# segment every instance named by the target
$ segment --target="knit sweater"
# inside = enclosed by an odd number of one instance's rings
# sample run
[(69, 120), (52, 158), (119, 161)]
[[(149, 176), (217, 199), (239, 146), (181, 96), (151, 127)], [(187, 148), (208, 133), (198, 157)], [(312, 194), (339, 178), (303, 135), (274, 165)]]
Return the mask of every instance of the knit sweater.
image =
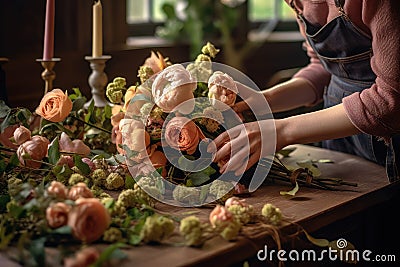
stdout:
[[(349, 0), (344, 3), (344, 11), (352, 23), (371, 36), (373, 55), (371, 59), (371, 67), (377, 77), (374, 84), (361, 92), (357, 92), (343, 98), (342, 102), (348, 116), (354, 125), (362, 132), (387, 139), (394, 135), (400, 133), (400, 0)], [(334, 0), (295, 0), (296, 7), (311, 24), (323, 26), (339, 15)], [(330, 81), (330, 73), (325, 70), (312, 48), (305, 42), (310, 59), (310, 63), (299, 71), (294, 77), (302, 77), (309, 81), (314, 88), (317, 98), (314, 103), (322, 100), (324, 89)], [(304, 24), (299, 23), (300, 31), (304, 35)], [(290, 4), (290, 0), (286, 0)]]

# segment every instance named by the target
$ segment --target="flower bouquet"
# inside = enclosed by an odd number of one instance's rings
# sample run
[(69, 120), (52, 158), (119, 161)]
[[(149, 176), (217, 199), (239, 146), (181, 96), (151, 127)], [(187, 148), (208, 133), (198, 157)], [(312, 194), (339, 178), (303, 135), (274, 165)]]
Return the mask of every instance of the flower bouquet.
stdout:
[[(194, 63), (173, 64), (159, 53), (152, 52), (138, 71), (140, 83), (127, 87), (126, 78), (116, 77), (107, 86), (106, 94), (111, 103), (103, 108), (95, 107), (93, 102), (85, 109), (86, 99), (76, 87), (69, 93), (60, 89), (54, 89), (45, 95), (36, 110), (32, 112), (25, 108), (11, 108), (0, 101), (0, 250), (16, 244), (20, 250), (17, 259), (23, 264), (45, 266), (45, 248), (63, 242), (66, 246), (63, 262), (66, 266), (86, 266), (94, 262), (99, 266), (106, 259), (113, 256), (122, 257), (117, 252), (122, 246), (161, 242), (175, 231), (175, 222), (170, 215), (158, 211), (155, 205), (160, 201), (177, 206), (199, 206), (209, 203), (216, 204), (207, 223), (192, 215), (179, 220), (179, 232), (188, 246), (201, 246), (210, 235), (220, 234), (226, 240), (234, 240), (242, 227), (251, 221), (257, 220), (272, 225), (278, 225), (283, 217), (279, 209), (268, 203), (262, 211), (262, 217), (255, 216), (253, 208), (233, 194), (245, 192), (241, 178), (231, 174), (219, 174), (220, 167), (228, 162), (229, 158), (213, 163), (213, 155), (206, 150), (213, 139), (224, 131), (241, 124), (252, 117), (242, 118), (230, 108), (240, 99), (236, 81), (252, 85), (251, 80), (241, 73), (227, 66), (212, 62), (219, 51), (210, 43), (206, 44)], [(347, 184), (342, 180), (317, 179), (319, 174), (313, 163), (305, 163), (295, 170), (288, 169), (274, 156), (269, 159), (263, 158), (257, 166), (261, 168), (263, 175), (295, 185), (312, 185), (325, 189), (333, 189), (335, 185)], [(86, 245), (97, 242), (109, 243), (110, 247), (100, 256), (98, 250)], [(73, 245), (85, 245), (75, 256)], [(245, 175), (254, 176), (256, 170)]]

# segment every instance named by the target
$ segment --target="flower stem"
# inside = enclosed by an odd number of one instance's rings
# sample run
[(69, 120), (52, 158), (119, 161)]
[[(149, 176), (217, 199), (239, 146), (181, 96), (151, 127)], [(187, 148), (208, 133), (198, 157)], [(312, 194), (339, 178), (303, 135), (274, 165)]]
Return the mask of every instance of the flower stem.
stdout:
[(109, 134), (112, 134), (111, 131), (109, 131), (103, 128), (97, 126), (91, 123), (85, 121), (78, 117), (71, 115), (69, 115), (73, 118), (88, 125), (89, 125), (89, 126), (102, 131)]

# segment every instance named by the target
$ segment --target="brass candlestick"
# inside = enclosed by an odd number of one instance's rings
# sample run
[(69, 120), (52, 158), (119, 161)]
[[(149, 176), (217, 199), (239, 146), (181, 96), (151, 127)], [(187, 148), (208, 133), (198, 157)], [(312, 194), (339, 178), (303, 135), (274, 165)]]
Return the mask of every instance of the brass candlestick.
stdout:
[(40, 62), (44, 69), (44, 70), (41, 75), (42, 78), (45, 82), (45, 87), (44, 94), (45, 94), (53, 89), (53, 80), (55, 79), (56, 75), (55, 71), (53, 69), (56, 63), (62, 60), (59, 58), (53, 58), (49, 60), (39, 59), (35, 60), (38, 62)]
[(108, 102), (105, 95), (105, 88), (107, 84), (108, 79), (106, 74), (104, 71), (106, 64), (107, 60), (111, 59), (111, 56), (107, 55), (102, 55), (104, 56), (97, 57), (85, 56), (85, 60), (89, 61), (92, 72), (88, 78), (88, 82), (91, 88), (92, 99), (85, 104), (85, 109), (89, 106), (92, 101), (94, 101), (94, 106), (98, 107), (102, 107), (107, 106)]

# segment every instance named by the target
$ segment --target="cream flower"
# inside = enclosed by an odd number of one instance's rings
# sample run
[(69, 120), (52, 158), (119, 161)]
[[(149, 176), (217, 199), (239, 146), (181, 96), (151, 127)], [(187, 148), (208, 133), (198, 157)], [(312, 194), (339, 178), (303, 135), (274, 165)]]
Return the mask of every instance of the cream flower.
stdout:
[(208, 81), (209, 92), (208, 95), (213, 106), (218, 109), (222, 111), (229, 109), (229, 107), (234, 106), (238, 92), (237, 86), (232, 77), (227, 74), (220, 71), (215, 71)]
[(193, 92), (197, 85), (196, 80), (192, 78), (190, 72), (185, 69), (181, 64), (176, 64), (168, 67), (158, 74), (154, 81), (152, 85), (152, 94), (156, 105), (160, 107), (164, 112), (170, 112), (176, 108), (179, 105), (186, 101), (192, 100), (191, 102), (186, 104), (180, 108), (181, 113), (188, 114), (193, 110), (194, 106), (194, 97)]

